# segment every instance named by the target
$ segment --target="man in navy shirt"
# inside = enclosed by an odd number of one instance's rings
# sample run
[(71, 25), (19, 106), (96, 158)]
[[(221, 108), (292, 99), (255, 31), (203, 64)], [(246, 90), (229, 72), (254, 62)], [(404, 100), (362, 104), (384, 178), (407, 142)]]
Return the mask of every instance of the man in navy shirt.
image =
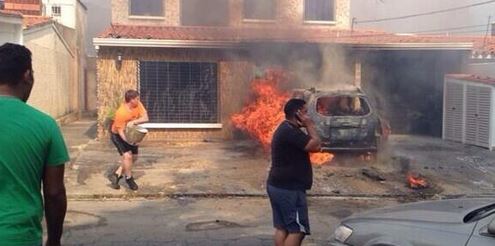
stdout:
[[(316, 131), (314, 122), (309, 118), (305, 101), (301, 99), (291, 99), (285, 104), (284, 111), (286, 120), (279, 125), (273, 136), (271, 147), (272, 163), (267, 183), (267, 192), (271, 203), (273, 218), (273, 224), (275, 228), (275, 245), (300, 245), (305, 236), (310, 234), (307, 202), (306, 201), (306, 190), (311, 189), (313, 178), (312, 169), (309, 156), (309, 152), (318, 152), (321, 147), (321, 141)], [(301, 129), (306, 128), (306, 133)]]

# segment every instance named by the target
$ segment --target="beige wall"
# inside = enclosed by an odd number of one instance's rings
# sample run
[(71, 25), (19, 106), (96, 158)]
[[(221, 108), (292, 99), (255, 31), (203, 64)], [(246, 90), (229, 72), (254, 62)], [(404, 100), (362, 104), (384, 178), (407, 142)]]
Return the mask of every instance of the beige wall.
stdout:
[(64, 44), (51, 25), (47, 25), (36, 30), (25, 33), (24, 39), (26, 45), (32, 52), (33, 66), (35, 83), (30, 97), (28, 103), (55, 118), (58, 118), (73, 112), (77, 111), (77, 97), (77, 85), (75, 81), (75, 57), (69, 52), (68, 47)]
[(85, 93), (85, 87), (87, 64), (87, 58), (86, 47), (85, 40), (86, 42), (87, 24), (87, 17), (86, 10), (79, 1), (76, 1), (76, 47), (75, 51), (77, 56), (77, 73), (76, 77), (78, 86), (78, 107), (81, 111), (85, 109), (86, 102), (85, 101), (86, 98)]
[[(276, 17), (274, 21), (270, 22), (257, 22), (243, 20), (242, 16), (243, 0), (229, 0), (229, 6), (230, 26), (245, 27), (257, 26), (259, 27), (288, 26), (292, 27), (297, 26), (307, 28), (350, 28), (350, 0), (335, 0), (335, 22), (322, 24), (310, 23), (305, 23), (303, 19), (304, 5), (304, 0), (276, 0)], [(165, 17), (153, 17), (149, 18), (143, 17), (129, 17), (128, 10), (128, 0), (112, 0), (112, 23), (139, 25), (153, 25), (176, 26), (180, 26), (180, 0), (165, 0), (164, 9)]]
[(84, 110), (90, 112), (95, 113), (97, 108), (97, 89), (96, 66), (96, 57), (89, 57), (87, 61), (87, 67), (85, 81), (85, 92), (84, 90), (85, 97), (85, 101)]

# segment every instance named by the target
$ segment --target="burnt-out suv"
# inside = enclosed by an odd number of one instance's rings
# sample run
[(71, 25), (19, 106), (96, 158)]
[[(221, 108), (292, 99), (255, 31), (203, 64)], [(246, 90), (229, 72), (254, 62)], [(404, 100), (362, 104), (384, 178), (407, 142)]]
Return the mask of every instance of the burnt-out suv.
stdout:
[(306, 89), (304, 90), (294, 90), (293, 97), (304, 99), (307, 103), (308, 113), (315, 123), (317, 131), (322, 141), (322, 150), (327, 152), (346, 151), (369, 152), (376, 152), (381, 144), (387, 137), (390, 129), (387, 124), (378, 115), (371, 105), (367, 96), (358, 89), (329, 91), (322, 91), (314, 89)]

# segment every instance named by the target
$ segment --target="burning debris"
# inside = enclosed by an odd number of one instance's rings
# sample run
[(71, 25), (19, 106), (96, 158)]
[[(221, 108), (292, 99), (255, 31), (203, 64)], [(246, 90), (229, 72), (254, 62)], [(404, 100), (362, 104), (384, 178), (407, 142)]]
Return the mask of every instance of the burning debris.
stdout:
[(415, 173), (411, 172), (407, 174), (407, 181), (410, 188), (415, 189), (424, 189), (429, 187), (429, 185), (425, 178), (421, 176), (422, 175)]
[[(230, 118), (235, 127), (246, 132), (260, 143), (268, 154), (273, 134), (277, 127), (284, 119), (283, 107), (285, 103), (289, 98), (290, 93), (279, 90), (279, 85), (288, 82), (288, 77), (286, 72), (281, 69), (267, 69), (262, 77), (254, 79), (251, 83), (251, 89), (255, 97), (254, 101), (242, 109), (241, 113), (235, 114)], [(334, 156), (330, 153), (310, 153), (311, 162), (315, 165), (322, 165), (332, 160)]]

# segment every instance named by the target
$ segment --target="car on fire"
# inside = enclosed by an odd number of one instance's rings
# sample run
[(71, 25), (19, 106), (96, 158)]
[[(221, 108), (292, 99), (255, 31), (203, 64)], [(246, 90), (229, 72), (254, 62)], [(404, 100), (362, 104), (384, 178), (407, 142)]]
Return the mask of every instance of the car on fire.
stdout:
[(316, 125), (316, 129), (322, 141), (322, 151), (329, 152), (348, 151), (352, 151), (376, 153), (383, 142), (387, 139), (390, 129), (387, 122), (378, 115), (378, 113), (371, 104), (367, 96), (360, 89), (336, 90), (317, 90), (313, 88), (311, 89), (298, 89), (293, 91), (293, 97), (304, 99), (307, 103), (308, 113)]
[(420, 202), (378, 209), (354, 215), (342, 221), (330, 239), (330, 245), (337, 246), (348, 246), (352, 245), (373, 246), (452, 246), (456, 245), (463, 246), (482, 246), (495, 245), (495, 199), (479, 198), (458, 199)]

